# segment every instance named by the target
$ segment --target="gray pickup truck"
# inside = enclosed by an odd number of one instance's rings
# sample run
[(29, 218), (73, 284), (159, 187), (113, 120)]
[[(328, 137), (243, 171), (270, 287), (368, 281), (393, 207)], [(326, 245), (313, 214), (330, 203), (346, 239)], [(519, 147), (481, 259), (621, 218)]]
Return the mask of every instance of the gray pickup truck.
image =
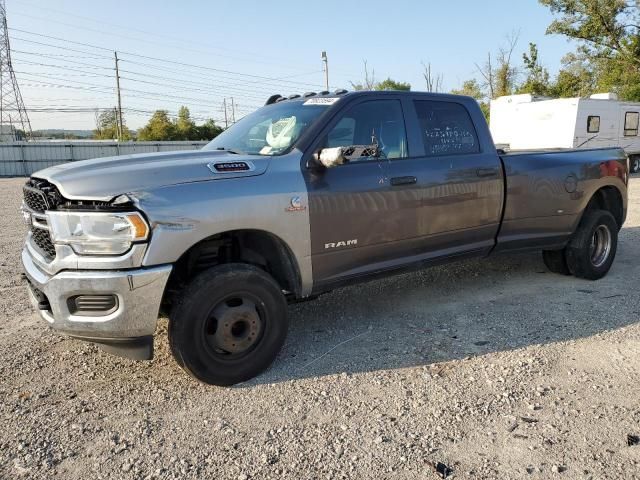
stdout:
[(507, 155), (497, 152), (478, 104), (468, 97), (411, 92), (339, 92), (269, 97), (266, 105), (235, 124), (199, 151), (132, 155), (71, 163), (37, 172), (25, 184), (23, 212), (29, 231), (21, 256), (32, 302), (52, 328), (72, 336), (100, 344), (107, 351), (139, 360), (153, 356), (153, 337), (160, 311), (169, 316), (169, 342), (176, 361), (194, 377), (209, 384), (230, 385), (255, 377), (273, 362), (286, 339), (288, 303), (305, 300), (344, 285), (470, 257), (484, 257), (502, 252), (540, 250), (550, 271), (595, 281), (608, 273), (616, 253), (618, 233), (626, 218), (629, 160), (621, 149), (532, 152)]

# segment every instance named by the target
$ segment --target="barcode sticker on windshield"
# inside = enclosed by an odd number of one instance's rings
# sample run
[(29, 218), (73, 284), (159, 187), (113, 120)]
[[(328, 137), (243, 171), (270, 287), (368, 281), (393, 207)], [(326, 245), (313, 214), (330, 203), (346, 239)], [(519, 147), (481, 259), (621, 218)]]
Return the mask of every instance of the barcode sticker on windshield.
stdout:
[(306, 101), (305, 101), (303, 105), (331, 105), (340, 99), (337, 97), (319, 97), (317, 98), (312, 98)]

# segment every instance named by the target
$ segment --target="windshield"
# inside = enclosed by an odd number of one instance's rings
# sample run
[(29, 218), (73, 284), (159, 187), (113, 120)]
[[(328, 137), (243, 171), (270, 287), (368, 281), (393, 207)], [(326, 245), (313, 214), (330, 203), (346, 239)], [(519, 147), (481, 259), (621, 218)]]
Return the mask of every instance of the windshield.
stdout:
[(289, 149), (309, 126), (325, 111), (327, 105), (306, 101), (287, 101), (263, 107), (243, 118), (222, 133), (205, 146), (204, 150), (229, 150), (239, 153), (258, 155), (280, 155)]

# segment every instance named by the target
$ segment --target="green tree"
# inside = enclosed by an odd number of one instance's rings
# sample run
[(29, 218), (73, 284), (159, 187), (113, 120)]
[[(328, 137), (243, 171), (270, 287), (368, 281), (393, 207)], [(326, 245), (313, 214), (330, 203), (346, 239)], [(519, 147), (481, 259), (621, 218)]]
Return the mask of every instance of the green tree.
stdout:
[(220, 134), (223, 130), (222, 128), (216, 125), (213, 119), (209, 119), (201, 125), (195, 127), (195, 138), (192, 138), (192, 140), (211, 140)]
[(177, 119), (175, 127), (176, 137), (177, 140), (194, 140), (197, 135), (195, 122), (191, 118), (189, 109), (185, 106), (182, 106), (179, 110)]
[(482, 90), (476, 78), (464, 81), (461, 89), (454, 89), (450, 92), (455, 95), (462, 95), (469, 96), (477, 100), (481, 100), (485, 98), (485, 94)]
[(387, 78), (381, 82), (377, 83), (373, 89), (381, 91), (386, 90), (394, 90), (407, 91), (411, 90), (411, 86), (409, 83), (396, 81), (390, 78)]
[(539, 55), (537, 45), (533, 43), (529, 43), (529, 52), (523, 54), (523, 59), (525, 70), (527, 74), (525, 82), (518, 89), (517, 93), (527, 93), (535, 95), (550, 95), (550, 77), (547, 69), (542, 66), (539, 61)]
[(592, 63), (588, 61), (582, 61), (576, 54), (568, 54), (563, 59), (563, 67), (558, 73), (554, 81), (550, 84), (549, 91), (549, 96), (562, 98), (575, 97), (585, 97), (595, 93), (598, 89), (598, 73), (594, 71)]
[(578, 47), (575, 57), (577, 61), (588, 65), (587, 70), (594, 74), (596, 88), (601, 91), (607, 90), (616, 92), (622, 98), (628, 100), (640, 100), (640, 5), (637, 1), (621, 0), (539, 0), (541, 4), (549, 8), (557, 17), (547, 29), (547, 33), (563, 35), (578, 42)]
[[(96, 128), (93, 132), (93, 138), (103, 140), (114, 139), (118, 139), (118, 117), (116, 111), (111, 109), (100, 112), (96, 119)], [(131, 132), (124, 123), (123, 128), (123, 139), (128, 141), (132, 137)]]
[(143, 141), (166, 141), (175, 140), (178, 136), (176, 130), (176, 125), (169, 117), (168, 110), (156, 110), (147, 124), (138, 131), (138, 140)]
[(548, 7), (552, 13), (561, 16), (550, 24), (547, 30), (548, 34), (560, 34), (576, 40), (580, 43), (581, 52), (588, 53), (593, 57), (610, 59), (613, 55), (619, 55), (621, 60), (625, 60), (640, 66), (639, 36), (640, 14), (640, 6), (637, 1), (614, 0), (539, 0), (541, 4)]

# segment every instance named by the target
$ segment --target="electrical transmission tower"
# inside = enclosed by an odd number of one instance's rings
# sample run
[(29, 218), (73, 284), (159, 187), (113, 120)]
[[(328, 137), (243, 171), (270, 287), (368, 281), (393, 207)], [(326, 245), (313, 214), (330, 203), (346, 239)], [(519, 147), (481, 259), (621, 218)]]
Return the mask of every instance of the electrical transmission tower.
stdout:
[(20, 92), (11, 61), (10, 46), (7, 23), (5, 0), (0, 0), (0, 141), (8, 139), (14, 140), (18, 140), (17, 129), (21, 129), (28, 138), (31, 138), (32, 134), (31, 126), (23, 100)]

